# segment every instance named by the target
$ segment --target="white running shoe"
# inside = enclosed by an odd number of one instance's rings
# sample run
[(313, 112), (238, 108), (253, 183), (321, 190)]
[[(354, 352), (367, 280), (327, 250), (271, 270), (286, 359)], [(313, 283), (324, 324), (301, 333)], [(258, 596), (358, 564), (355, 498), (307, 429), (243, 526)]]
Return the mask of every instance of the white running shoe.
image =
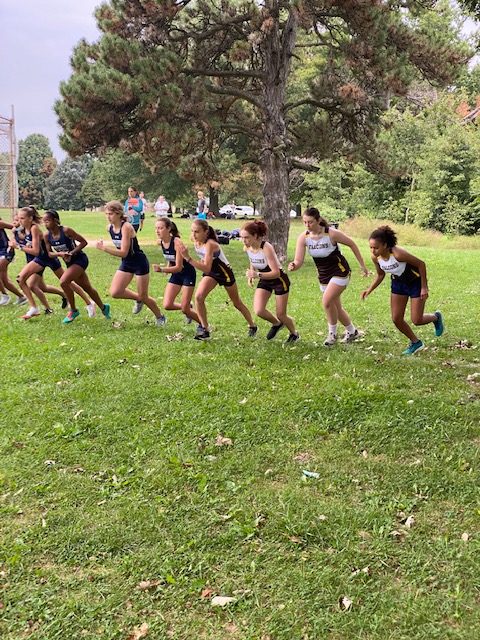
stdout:
[(10, 296), (6, 294), (2, 294), (0, 297), (0, 306), (8, 305), (11, 299)]
[(136, 315), (140, 313), (143, 308), (144, 304), (144, 302), (142, 301), (136, 301), (133, 307), (133, 311), (131, 312)]
[(341, 340), (342, 343), (348, 343), (352, 342), (361, 337), (363, 337), (364, 333), (363, 332), (358, 330), (359, 329), (354, 329), (356, 330), (352, 333), (346, 331)]
[(17, 297), (17, 298), (13, 304), (16, 306), (19, 306), (24, 304), (27, 302), (27, 298), (26, 297), (22, 295), (23, 296)]
[(21, 317), (22, 319), (27, 320), (31, 319), (33, 317), (40, 316), (40, 312), (38, 308), (34, 307), (30, 307), (26, 313), (22, 316)]
[(335, 345), (337, 338), (336, 334), (330, 333), (329, 333), (323, 344), (325, 346), (329, 347)]
[(167, 321), (167, 319), (165, 315), (162, 315), (157, 318), (156, 319), (156, 326), (159, 327), (163, 327), (166, 325)]
[(89, 318), (91, 318), (95, 317), (96, 313), (96, 306), (94, 302), (92, 301), (91, 300), (90, 304), (86, 305), (87, 313)]

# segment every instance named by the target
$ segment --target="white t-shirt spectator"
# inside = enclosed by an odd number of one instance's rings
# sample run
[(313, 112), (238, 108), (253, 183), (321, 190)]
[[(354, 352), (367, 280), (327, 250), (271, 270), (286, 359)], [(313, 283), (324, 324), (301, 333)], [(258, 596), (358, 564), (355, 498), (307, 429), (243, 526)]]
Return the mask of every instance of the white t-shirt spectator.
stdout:
[(160, 195), (154, 205), (154, 208), (156, 217), (166, 217), (168, 216), (169, 204), (163, 195)]

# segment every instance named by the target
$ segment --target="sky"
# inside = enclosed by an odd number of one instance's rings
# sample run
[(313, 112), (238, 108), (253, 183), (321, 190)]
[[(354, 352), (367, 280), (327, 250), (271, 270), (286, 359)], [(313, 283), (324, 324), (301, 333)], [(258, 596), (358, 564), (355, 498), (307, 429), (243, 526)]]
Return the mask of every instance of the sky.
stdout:
[(33, 133), (39, 133), (48, 137), (54, 156), (61, 161), (65, 156), (58, 143), (60, 129), (52, 106), (59, 97), (59, 83), (70, 76), (71, 71), (69, 62), (74, 46), (83, 38), (90, 42), (97, 40), (100, 35), (93, 14), (95, 7), (101, 4), (103, 0), (0, 0), (0, 22), (2, 26), (2, 34), (0, 40), (0, 115), (10, 118), (12, 104), (14, 108), (16, 139), (21, 140)]

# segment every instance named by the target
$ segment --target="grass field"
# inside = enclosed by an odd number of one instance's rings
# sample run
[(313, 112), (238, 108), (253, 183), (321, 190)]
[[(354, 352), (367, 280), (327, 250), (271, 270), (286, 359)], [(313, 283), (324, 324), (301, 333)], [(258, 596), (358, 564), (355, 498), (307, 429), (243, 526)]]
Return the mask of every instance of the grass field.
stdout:
[[(447, 326), (443, 338), (435, 339), (431, 325), (418, 329), (428, 348), (411, 359), (398, 356), (407, 343), (390, 322), (387, 281), (364, 303), (358, 297), (366, 285), (348, 248), (345, 252), (355, 274), (343, 302), (366, 335), (361, 342), (324, 349), (325, 322), (312, 261), (293, 275), (289, 308), (303, 340), (285, 348), (285, 330), (271, 343), (264, 339), (267, 328), (261, 320), (258, 338), (248, 340), (245, 323), (219, 288), (209, 298), (209, 316), (214, 329), (210, 343), (197, 343), (181, 314), (169, 312), (165, 329), (153, 327), (148, 312), (132, 317), (130, 302), (111, 300), (113, 322), (83, 315), (71, 325), (61, 325), (63, 314), (55, 298), (55, 315), (22, 322), (13, 306), (0, 307), (0, 636), (5, 639), (210, 639), (214, 640), (471, 639), (480, 636), (479, 523), (480, 312), (479, 239), (448, 239), (409, 228), (399, 242), (427, 261), (430, 290), (427, 310), (442, 309)], [(105, 298), (118, 260), (91, 248), (89, 277)], [(62, 220), (90, 238), (106, 237), (103, 215), (69, 213)], [(243, 299), (251, 306), (252, 294), (243, 277), (247, 261), (239, 242), (224, 248), (235, 270)], [(153, 234), (153, 218), (148, 218), (140, 238), (151, 261), (160, 261)], [(355, 221), (341, 228), (353, 232), (367, 260), (369, 222)], [(160, 299), (167, 277), (152, 273), (151, 293)], [(211, 605), (216, 595), (235, 599), (224, 607)], [(292, 225), (291, 255), (301, 224)], [(22, 255), (10, 267), (14, 276), (23, 264)], [(239, 223), (223, 221), (214, 227), (231, 228)], [(186, 240), (189, 222), (179, 221)], [(303, 470), (318, 473), (318, 477), (305, 477)]]

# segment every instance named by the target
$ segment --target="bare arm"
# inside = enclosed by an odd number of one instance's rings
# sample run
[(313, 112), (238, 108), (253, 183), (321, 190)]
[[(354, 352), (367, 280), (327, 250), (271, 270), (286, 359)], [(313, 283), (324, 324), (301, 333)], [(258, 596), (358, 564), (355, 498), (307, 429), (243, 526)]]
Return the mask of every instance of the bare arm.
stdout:
[(197, 269), (204, 273), (208, 273), (211, 271), (213, 262), (213, 255), (214, 251), (218, 250), (219, 246), (217, 242), (212, 239), (207, 241), (205, 245), (205, 256), (203, 260), (196, 260), (191, 258), (186, 247), (183, 253), (184, 258)]
[(103, 240), (97, 241), (96, 248), (116, 257), (125, 258), (128, 254), (130, 250), (130, 244), (132, 239), (135, 235), (135, 232), (131, 224), (127, 222), (125, 222), (122, 227), (122, 232), (121, 249), (114, 247), (105, 246)]
[(383, 282), (385, 276), (385, 272), (381, 269), (376, 258), (371, 258), (374, 264), (376, 269), (376, 277), (369, 287), (361, 293), (361, 298), (364, 299), (375, 289)]
[(86, 247), (88, 243), (86, 239), (72, 229), (64, 226), (64, 232), (66, 235), (77, 243), (76, 247), (70, 252), (70, 256), (74, 256), (80, 252)]
[(304, 231), (298, 238), (296, 245), (295, 256), (293, 261), (289, 263), (288, 268), (289, 271), (294, 271), (300, 269), (304, 262), (305, 254), (305, 237), (306, 235)]
[(32, 247), (24, 246), (19, 246), (23, 251), (28, 254), (37, 257), (40, 253), (40, 248), (41, 240), (43, 239), (43, 235), (36, 224), (31, 226), (32, 242)]
[(175, 253), (176, 261), (174, 266), (164, 266), (157, 264), (153, 264), (153, 270), (156, 272), (172, 274), (181, 272), (183, 269), (183, 263), (184, 259), (182, 251), (186, 249), (179, 237), (176, 237), (174, 243), (176, 254)]
[(279, 262), (277, 256), (273, 247), (270, 243), (266, 242), (264, 245), (263, 249), (270, 271), (268, 272), (260, 272), (256, 270), (251, 267), (247, 272), (247, 278), (251, 279), (255, 278), (259, 278), (262, 280), (268, 280), (278, 278), (280, 274), (280, 269)]
[(329, 228), (329, 234), (332, 241), (338, 244), (339, 243), (348, 246), (352, 251), (359, 264), (361, 269), (364, 276), (368, 276), (368, 270), (366, 266), (357, 244), (348, 236), (342, 232), (334, 228)]

